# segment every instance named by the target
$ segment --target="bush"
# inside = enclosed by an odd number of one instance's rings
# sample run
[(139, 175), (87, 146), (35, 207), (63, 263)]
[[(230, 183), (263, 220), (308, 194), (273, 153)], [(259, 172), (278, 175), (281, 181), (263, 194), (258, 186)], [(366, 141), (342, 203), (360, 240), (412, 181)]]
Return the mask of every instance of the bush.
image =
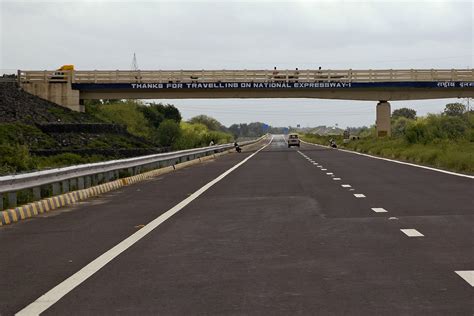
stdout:
[(409, 122), (406, 126), (404, 136), (409, 143), (421, 143), (425, 144), (438, 141), (439, 140), (450, 139), (448, 140), (466, 139), (470, 138), (470, 129), (468, 120), (464, 117), (433, 115), (428, 115), (428, 117)]
[(172, 146), (179, 137), (180, 137), (181, 131), (179, 124), (173, 120), (168, 119), (168, 120), (163, 121), (158, 128), (157, 133), (158, 137), (158, 141), (160, 145), (165, 147)]
[(392, 124), (392, 136), (396, 137), (400, 137), (404, 135), (407, 126), (410, 121), (410, 120), (405, 117), (398, 117)]
[(139, 108), (143, 105), (137, 101), (128, 100), (123, 102), (99, 105), (94, 111), (94, 115), (107, 122), (126, 125), (128, 132), (136, 136), (151, 139), (152, 137), (152, 132), (150, 122), (145, 117), (143, 113)]
[(0, 173), (3, 174), (13, 173), (25, 171), (32, 169), (36, 167), (35, 163), (31, 157), (28, 150), (27, 146), (18, 144), (14, 144), (0, 143)]
[(223, 143), (230, 143), (233, 139), (233, 135), (229, 133), (226, 133), (218, 131), (210, 131), (204, 124), (198, 123), (194, 123), (182, 122), (180, 126), (181, 128), (181, 135), (176, 141), (173, 147), (176, 149), (182, 149), (193, 148), (197, 147), (208, 146), (211, 140), (216, 144)]

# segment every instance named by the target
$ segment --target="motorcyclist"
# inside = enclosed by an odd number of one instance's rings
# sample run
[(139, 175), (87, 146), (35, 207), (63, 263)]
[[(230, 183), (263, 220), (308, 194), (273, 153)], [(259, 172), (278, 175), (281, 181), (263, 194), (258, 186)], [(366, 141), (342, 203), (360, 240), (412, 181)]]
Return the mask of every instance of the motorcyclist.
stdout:
[(234, 146), (237, 152), (240, 153), (241, 151), (241, 149), (238, 143), (235, 141), (234, 144)]

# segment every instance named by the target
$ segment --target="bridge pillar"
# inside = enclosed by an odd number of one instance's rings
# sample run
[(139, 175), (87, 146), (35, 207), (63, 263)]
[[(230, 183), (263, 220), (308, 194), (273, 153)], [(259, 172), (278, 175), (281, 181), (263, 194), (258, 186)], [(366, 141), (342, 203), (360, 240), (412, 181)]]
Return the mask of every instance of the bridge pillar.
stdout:
[(386, 101), (379, 101), (376, 108), (376, 126), (377, 136), (380, 137), (391, 136), (391, 110), (390, 103)]

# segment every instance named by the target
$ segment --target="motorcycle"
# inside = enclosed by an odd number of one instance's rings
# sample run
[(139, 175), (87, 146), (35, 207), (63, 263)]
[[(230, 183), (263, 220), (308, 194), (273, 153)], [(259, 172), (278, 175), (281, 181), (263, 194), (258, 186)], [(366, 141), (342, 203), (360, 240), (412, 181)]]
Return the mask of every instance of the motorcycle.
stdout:
[(241, 147), (237, 144), (239, 143), (234, 143), (234, 145), (236, 152), (240, 153), (241, 151)]

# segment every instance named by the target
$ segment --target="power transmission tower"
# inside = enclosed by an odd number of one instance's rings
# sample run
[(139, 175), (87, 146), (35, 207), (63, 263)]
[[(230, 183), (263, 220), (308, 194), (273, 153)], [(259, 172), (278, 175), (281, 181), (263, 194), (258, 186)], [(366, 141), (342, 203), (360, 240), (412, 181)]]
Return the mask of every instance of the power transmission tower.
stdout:
[(138, 71), (139, 69), (137, 61), (136, 55), (134, 52), (133, 56), (132, 65), (131, 67), (133, 71)]

